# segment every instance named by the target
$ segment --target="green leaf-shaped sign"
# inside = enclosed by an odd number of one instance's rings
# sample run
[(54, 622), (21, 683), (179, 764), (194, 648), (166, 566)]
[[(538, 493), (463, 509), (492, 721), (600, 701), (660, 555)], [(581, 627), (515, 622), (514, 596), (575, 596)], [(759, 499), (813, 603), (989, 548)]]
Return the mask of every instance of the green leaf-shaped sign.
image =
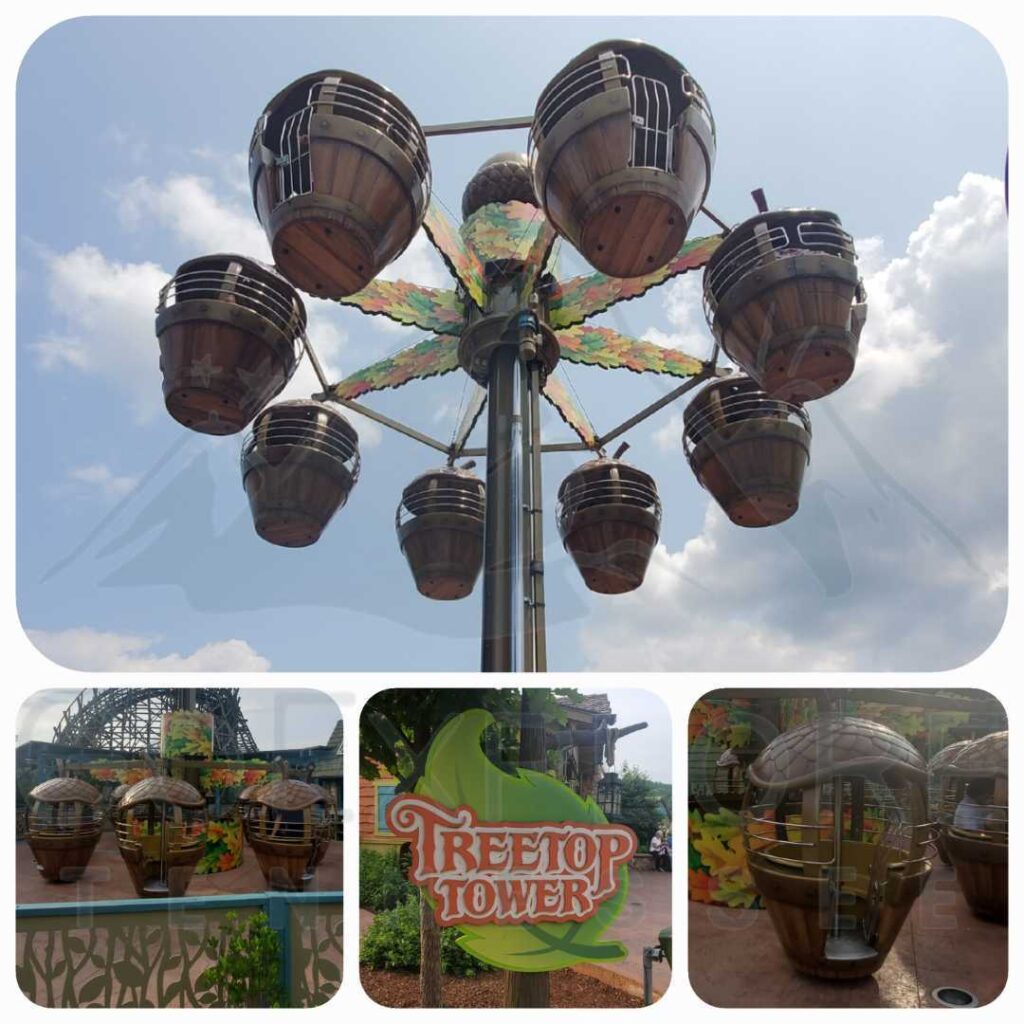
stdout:
[[(458, 944), (476, 958), (493, 966), (519, 972), (553, 971), (581, 962), (609, 962), (623, 959), (628, 953), (622, 943), (601, 938), (626, 903), (628, 892), (628, 861), (637, 840), (626, 827), (609, 825), (599, 807), (548, 775), (522, 768), (507, 774), (486, 758), (481, 745), (482, 734), (495, 720), (484, 710), (468, 710), (449, 721), (434, 738), (414, 796), (405, 797), (407, 835), (411, 819), (435, 812), (435, 823), (443, 818), (454, 860), (462, 872), (452, 885), (479, 878), (495, 886), (518, 886), (518, 911), (526, 905), (525, 891), (531, 891), (529, 919), (519, 923), (478, 923), (473, 916), (473, 897), (468, 895), (468, 917), (445, 918), (463, 931)], [(421, 865), (427, 890), (442, 874), (435, 850), (430, 863)], [(396, 797), (387, 810), (394, 831), (401, 833), (402, 797)], [(605, 885), (598, 884), (598, 863), (615, 865), (603, 877)], [(536, 878), (522, 867), (531, 858), (538, 865)], [(424, 859), (424, 847), (414, 844), (414, 871), (417, 855)], [(602, 854), (587, 869), (587, 857), (600, 849)], [(500, 915), (504, 921), (515, 911), (506, 906)], [(441, 912), (435, 896), (428, 896), (437, 913)], [(511, 851), (530, 851), (517, 859)], [(551, 920), (560, 914), (574, 919)], [(514, 827), (520, 824), (536, 826), (528, 829)], [(508, 826), (504, 839), (499, 826)], [(473, 841), (475, 853), (466, 852)]]

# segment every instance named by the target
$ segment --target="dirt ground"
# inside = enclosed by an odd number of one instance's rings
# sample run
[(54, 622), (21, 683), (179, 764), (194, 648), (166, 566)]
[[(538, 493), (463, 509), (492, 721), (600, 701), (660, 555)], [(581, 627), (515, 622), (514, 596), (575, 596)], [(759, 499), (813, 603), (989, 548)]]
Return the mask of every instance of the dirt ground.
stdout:
[[(556, 1008), (636, 1008), (642, 1005), (641, 1000), (592, 978), (572, 970), (562, 970), (551, 974), (551, 1007)], [(445, 1007), (477, 1008), (504, 1006), (504, 974), (498, 970), (469, 978), (444, 977), (442, 985), (442, 999)], [(419, 978), (414, 973), (376, 970), (363, 967), (359, 973), (364, 990), (372, 999), (383, 1006), (409, 1008), (419, 1006)]]

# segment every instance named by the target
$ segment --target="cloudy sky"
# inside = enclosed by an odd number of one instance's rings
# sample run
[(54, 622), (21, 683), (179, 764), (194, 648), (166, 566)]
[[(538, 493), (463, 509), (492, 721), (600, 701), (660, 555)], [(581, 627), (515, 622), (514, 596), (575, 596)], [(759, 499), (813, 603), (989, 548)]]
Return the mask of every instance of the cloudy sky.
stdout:
[[(345, 693), (329, 694), (319, 690), (293, 687), (282, 689), (272, 688), (241, 688), (240, 703), (258, 747), (262, 749), (283, 749), (318, 745), (326, 742), (341, 712), (338, 704), (349, 704)], [(671, 760), (671, 720), (665, 705), (657, 695), (642, 689), (583, 688), (579, 691), (585, 694), (606, 693), (616, 714), (619, 728), (646, 722), (648, 728), (625, 737), (617, 744), (615, 769), (621, 772), (626, 764), (643, 769), (653, 780), (670, 782), (672, 777)], [(24, 702), (17, 713), (16, 742), (20, 744), (32, 740), (52, 741), (54, 728), (61, 720), (64, 710), (73, 702), (80, 690), (62, 688), (37, 691)]]
[[(239, 695), (240, 703), (258, 748), (262, 750), (297, 748), (325, 744), (341, 714), (336, 698), (319, 690), (291, 687), (280, 689), (272, 688), (241, 688)], [(67, 688), (55, 688), (37, 691), (24, 702), (18, 712), (16, 726), (16, 742), (20, 744), (32, 740), (52, 741), (54, 727), (60, 723), (64, 712), (81, 691)]]
[[(692, 478), (679, 445), (681, 408), (670, 408), (629, 433), (631, 461), (655, 474), (665, 506), (663, 537), (644, 587), (626, 598), (589, 595), (559, 545), (552, 516), (555, 488), (580, 457), (553, 455), (545, 468), (550, 663), (559, 669), (933, 669), (958, 666), (984, 649), (1000, 627), (1006, 600), (1006, 233), (1001, 181), (1006, 142), (1005, 79), (992, 47), (962, 23), (935, 19), (587, 19), (532, 20), (301, 19), (85, 20), (58, 25), (33, 46), (21, 70), (18, 95), (18, 599), (22, 621), (36, 645), (60, 663), (91, 669), (471, 670), (478, 659), (479, 593), (455, 605), (418, 599), (393, 534), (393, 511), (403, 484), (436, 461), (428, 450), (359, 419), (364, 471), (352, 498), (316, 546), (298, 552), (273, 548), (255, 537), (238, 474), (238, 438), (212, 439), (184, 431), (162, 409), (153, 316), (157, 291), (181, 261), (219, 249), (268, 256), (248, 195), (244, 153), (255, 117), (279, 87), (314, 68), (348, 67), (377, 79), (402, 96), (423, 123), (528, 114), (549, 77), (571, 56), (596, 39), (644, 36), (682, 59), (709, 95), (718, 126), (718, 157), (708, 205), (730, 223), (751, 214), (750, 189), (761, 185), (772, 205), (834, 208), (857, 239), (870, 302), (856, 375), (839, 394), (810, 406), (815, 438), (800, 512), (781, 529), (742, 530), (731, 526)], [(420, 340), (423, 334), (310, 299), (311, 337), (333, 378)], [(692, 275), (604, 315), (607, 325), (705, 355), (711, 346)], [(599, 429), (606, 430), (668, 389), (658, 378), (576, 367), (567, 374)], [(453, 429), (465, 382), (455, 374), (370, 398), (370, 404), (445, 439)], [(453, 211), (473, 170), (494, 151), (525, 148), (525, 131), (432, 140), (435, 194)], [(421, 237), (387, 275), (442, 286), (446, 272)], [(289, 397), (313, 391), (312, 373), (303, 365), (289, 387)], [(583, 272), (583, 262), (564, 245), (561, 272)], [(544, 424), (547, 440), (569, 439), (553, 417)], [(75, 104), (67, 103), (68, 66), (75, 66)], [(935, 89), (956, 67), (957, 88)], [(691, 235), (716, 230), (701, 217)]]

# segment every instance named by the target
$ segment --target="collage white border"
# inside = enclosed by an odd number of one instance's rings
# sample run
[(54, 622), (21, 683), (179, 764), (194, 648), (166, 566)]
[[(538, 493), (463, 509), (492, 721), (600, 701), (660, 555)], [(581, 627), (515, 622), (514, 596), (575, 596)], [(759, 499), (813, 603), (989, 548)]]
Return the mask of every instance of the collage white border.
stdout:
[[(21, 59), (39, 35), (67, 18), (100, 14), (329, 15), (350, 14), (465, 15), (481, 9), (463, 0), (437, 0), (430, 4), (377, 0), (373, 5), (303, 0), (282, 6), (261, 0), (241, 4), (199, 0), (74, 3), (59, 0), (25, 5), (16, 1), (3, 15), (3, 107), (8, 156), (0, 165), (4, 185), (3, 310), (6, 315), (6, 371), (0, 384), (4, 447), (4, 486), (0, 506), (4, 543), (0, 552), (5, 578), (0, 603), (0, 648), (5, 659), (0, 674), (0, 709), (12, 738), (18, 707), (38, 689), (92, 685), (225, 685), (224, 675), (207, 673), (168, 677), (142, 674), (84, 674), (56, 666), (38, 652), (24, 634), (17, 613), (14, 582), (15, 314), (15, 205), (13, 145), (16, 76)], [(672, 782), (677, 793), (685, 792), (685, 722), (693, 702), (708, 690), (727, 686), (886, 687), (976, 687), (989, 690), (1002, 701), (1015, 728), (1022, 701), (1024, 647), (1017, 629), (1024, 629), (1019, 603), (1011, 586), (1007, 621), (993, 644), (970, 664), (944, 673), (782, 673), (624, 674), (557, 673), (545, 680), (549, 685), (647, 688), (663, 699), (674, 719), (676, 738)], [(964, 21), (989, 39), (1003, 59), (1009, 82), (1010, 149), (1015, 153), (1022, 116), (1022, 37), (1008, 1), (976, 0), (968, 5), (939, 0), (930, 3), (901, 0), (835, 0), (829, 5), (791, 0), (758, 3), (733, 0), (647, 3), (633, 0), (628, 9), (636, 15), (931, 15)], [(357, 729), (359, 708), (372, 693), (391, 686), (455, 687), (481, 684), (478, 674), (274, 674), (230, 678), (231, 685), (274, 688), (296, 686), (323, 690), (338, 702), (346, 722), (345, 776), (358, 779)], [(644, 1021), (678, 1022), (693, 1013), (750, 1019), (749, 1012), (711, 1008), (698, 999), (686, 981), (686, 875), (679, 870), (672, 890), (676, 945), (674, 980), (664, 998), (647, 1010), (604, 1010), (609, 1022), (642, 1012)], [(346, 1021), (420, 1020), (423, 1011), (395, 1011), (376, 1005), (363, 992), (358, 981), (358, 900), (350, 897), (345, 904), (345, 972), (340, 995), (317, 1010), (267, 1010), (283, 1020), (342, 1014)], [(19, 992), (14, 977), (14, 928), (0, 928), (0, 985), (4, 1005), (21, 1020), (72, 1021), (83, 1011), (45, 1010), (28, 1003)], [(1010, 560), (1013, 565), (1020, 529), (1022, 413), (1012, 400), (1020, 397), (1021, 386), (1014, 384), (1009, 408)], [(992, 1020), (1009, 1019), (1024, 988), (1024, 966), (1013, 962), (1024, 914), (1017, 884), (1011, 889), (1010, 977), (1001, 998), (978, 1011)], [(1021, 233), (1011, 220), (1009, 381), (1019, 381), (1022, 359), (1018, 348), (1021, 320), (1020, 257)], [(621, 16), (624, 5), (598, 0), (575, 4), (520, 0), (514, 6), (514, 15)], [(9, 922), (13, 925), (14, 873), (14, 816), (10, 804), (2, 819), (8, 835), (0, 840), (0, 866)], [(483, 1011), (464, 1011), (467, 1020), (520, 1020), (543, 1024), (556, 1020), (557, 1010)], [(135, 1010), (118, 1010), (117, 1021), (193, 1020), (197, 1009)], [(757, 1011), (759, 1024), (792, 1024), (793, 1017), (819, 1010), (763, 1009)], [(344, 869), (353, 897), (358, 887), (358, 841), (345, 843)], [(350, 780), (344, 820), (347, 836), (358, 835), (358, 803)], [(1024, 880), (1022, 843), (1011, 843), (1012, 876)], [(1022, 196), (1020, 163), (1011, 161), (1011, 197)], [(923, 88), (955, 88), (957, 68), (951, 67), (949, 81), (922, 83)], [(920, 1019), (921, 1011), (892, 1010), (885, 1020)], [(1019, 777), (1020, 744), (1011, 744), (1011, 777)], [(494, 677), (494, 681), (530, 685), (531, 677)], [(913, 74), (913, 57), (908, 53), (907, 74)], [(1015, 835), (1021, 815), (1013, 812)]]

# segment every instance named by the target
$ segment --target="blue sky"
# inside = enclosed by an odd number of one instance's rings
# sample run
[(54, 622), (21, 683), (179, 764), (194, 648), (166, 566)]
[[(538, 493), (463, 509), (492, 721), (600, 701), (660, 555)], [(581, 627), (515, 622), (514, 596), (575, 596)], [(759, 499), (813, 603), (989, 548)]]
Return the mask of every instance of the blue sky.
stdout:
[[(255, 117), (278, 88), (316, 68), (351, 68), (393, 88), (423, 123), (528, 114), (549, 77), (577, 51), (601, 38), (640, 36), (678, 56), (706, 90), (718, 125), (718, 154), (708, 205), (730, 223), (750, 215), (749, 190), (761, 185), (773, 206), (816, 205), (836, 210), (860, 243), (871, 308), (856, 375), (844, 391), (810, 408), (816, 432), (803, 506), (788, 526), (771, 532), (729, 529), (690, 475), (679, 447), (676, 406), (631, 432), (631, 460), (656, 475), (665, 509), (662, 543), (647, 584), (628, 599), (600, 598), (586, 593), (557, 542), (553, 490), (579, 457), (551, 456), (545, 464), (550, 660), (553, 668), (949, 668), (977, 654), (996, 635), (1005, 602), (1005, 398), (990, 382), (1006, 372), (1005, 244), (1000, 182), (1006, 147), (1005, 78), (993, 48), (966, 25), (941, 19), (84, 19), (58, 25), (39, 40), (24, 60), (18, 88), (18, 602), (23, 623), (40, 646), (63, 663), (89, 668), (255, 668), (333, 670), (474, 670), (478, 661), (479, 595), (452, 605), (418, 598), (392, 532), (401, 486), (437, 461), (428, 449), (360, 422), (364, 471), (351, 500), (314, 548), (277, 550), (255, 537), (237, 471), (238, 438), (210, 439), (184, 431), (163, 412), (150, 312), (161, 282), (186, 258), (225, 247), (259, 256), (263, 242), (248, 195), (244, 156)], [(609, 326), (705, 354), (710, 345), (692, 275), (604, 316)], [(314, 301), (312, 340), (338, 377), (420, 339), (422, 335)], [(659, 379), (576, 367), (568, 375), (599, 428), (607, 429), (667, 389)], [(494, 151), (526, 148), (525, 131), (431, 140), (435, 193), (453, 211), (475, 168)], [(369, 398), (368, 403), (447, 440), (464, 382), (457, 374)], [(397, 270), (422, 283), (443, 284), (445, 274), (423, 243), (415, 243)], [(565, 244), (563, 273), (585, 269)], [(565, 426), (551, 418), (547, 438), (568, 440)], [(715, 230), (700, 218), (691, 235)]]

